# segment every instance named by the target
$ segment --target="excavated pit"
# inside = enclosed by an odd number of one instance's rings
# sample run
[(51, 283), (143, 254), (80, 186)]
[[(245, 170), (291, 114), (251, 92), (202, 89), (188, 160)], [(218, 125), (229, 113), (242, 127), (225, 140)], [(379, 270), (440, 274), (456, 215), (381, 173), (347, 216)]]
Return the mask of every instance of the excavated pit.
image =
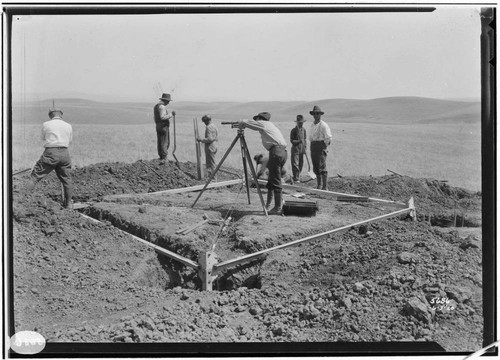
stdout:
[[(237, 197), (239, 186), (204, 193), (195, 209), (189, 208), (197, 194), (187, 194), (183, 208), (197, 216), (178, 220), (166, 208), (181, 205), (167, 202), (174, 197), (129, 197), (113, 203), (129, 207), (119, 211), (103, 200), (106, 196), (178, 189), (203, 183), (187, 176), (171, 163), (167, 166), (153, 160), (131, 164), (107, 163), (74, 169), (75, 201), (92, 204), (87, 211), (108, 212), (99, 223), (90, 221), (76, 212), (60, 207), (60, 184), (53, 172), (30, 194), (23, 194), (21, 190), (29, 175), (14, 178), (12, 207), (14, 284), (14, 325), (16, 330), (36, 329), (50, 342), (68, 343), (75, 342), (101, 343), (112, 342), (176, 343), (181, 342), (363, 342), (434, 341), (449, 351), (479, 350), (483, 341), (482, 239), (481, 227), (468, 227), (481, 218), (481, 193), (454, 188), (435, 180), (404, 177), (348, 177), (329, 179), (328, 186), (332, 191), (404, 202), (414, 196), (418, 221), (387, 220), (353, 228), (341, 234), (275, 252), (246, 269), (230, 269), (219, 281), (219, 289), (237, 289), (230, 291), (200, 292), (197, 278), (188, 279), (187, 268), (158, 255), (154, 250), (111, 225), (113, 218), (122, 218), (121, 225), (166, 243), (197, 260), (197, 251), (211, 247), (217, 227), (208, 226), (195, 230), (196, 241), (187, 245), (175, 241), (174, 230), (200, 221), (200, 213), (211, 211), (224, 218), (234, 203), (234, 223), (216, 245), (216, 252), (225, 260), (271, 246), (371, 217), (378, 206), (383, 214), (393, 210), (377, 204), (328, 202), (318, 198), (320, 209), (315, 218), (271, 218), (270, 224), (265, 223), (254, 188), (250, 207), (243, 192)], [(422, 315), (433, 316), (431, 323), (415, 318), (411, 307), (417, 296), (424, 305), (431, 296), (447, 296), (458, 304), (453, 311), (431, 313), (428, 303)], [(449, 224), (464, 214), (464, 227), (438, 227), (439, 216), (444, 215)], [(182, 163), (182, 168), (195, 172), (194, 164)], [(159, 225), (171, 225), (170, 234)], [(324, 228), (314, 223), (318, 219), (325, 222)], [(283, 222), (292, 219), (295, 227)], [(156, 216), (155, 205), (163, 217)]]
[(445, 214), (437, 214), (428, 216), (429, 221), (432, 226), (445, 227), (454, 227), (458, 228), (469, 227), (481, 227), (481, 218), (476, 218), (472, 215), (466, 216), (468, 215), (459, 215), (449, 214), (443, 213)]
[[(219, 262), (231, 259), (343, 226), (394, 211), (390, 206), (383, 208), (357, 205), (356, 203), (343, 203), (330, 200), (309, 197), (309, 200), (316, 201), (320, 210), (313, 216), (273, 216), (265, 217), (256, 189), (251, 189), (251, 204), (248, 204), (246, 194), (240, 194), (228, 189), (214, 189), (205, 191), (195, 207), (191, 207), (198, 193), (158, 195), (136, 195), (128, 197), (107, 198), (111, 201), (98, 202), (84, 209), (85, 214), (198, 263), (200, 254), (210, 250), (214, 245)], [(143, 272), (147, 283), (157, 279), (155, 286), (167, 289), (179, 286), (191, 289), (201, 289), (201, 284), (197, 271), (161, 254), (157, 254), (157, 263), (150, 262)], [(218, 276), (214, 287), (218, 290), (231, 290), (239, 287), (254, 288), (261, 288), (267, 277), (261, 271), (264, 257), (226, 270)], [(213, 220), (223, 220), (229, 216), (233, 219), (224, 232), (220, 233), (220, 223), (208, 222), (184, 235), (176, 232), (196, 224), (205, 219)], [(151, 276), (159, 267), (163, 270), (163, 276)], [(288, 194), (285, 199), (295, 199)]]

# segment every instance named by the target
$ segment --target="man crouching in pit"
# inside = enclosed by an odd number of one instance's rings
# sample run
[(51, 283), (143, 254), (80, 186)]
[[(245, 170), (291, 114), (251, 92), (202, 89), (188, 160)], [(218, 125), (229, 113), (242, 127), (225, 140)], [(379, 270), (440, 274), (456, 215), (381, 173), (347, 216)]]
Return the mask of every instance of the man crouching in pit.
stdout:
[(267, 112), (262, 112), (252, 118), (254, 120), (242, 120), (238, 122), (240, 129), (248, 128), (260, 132), (262, 143), (269, 153), (267, 166), (269, 174), (266, 186), (268, 190), (266, 205), (268, 211), (271, 207), (274, 196), (275, 206), (268, 212), (271, 214), (281, 214), (283, 207), (281, 180), (282, 169), (287, 160), (286, 142), (280, 130), (273, 124), (270, 121), (271, 114)]
[[(269, 158), (263, 154), (258, 154), (254, 156), (254, 160), (256, 163), (256, 173), (257, 179), (259, 179), (263, 178), (268, 179), (269, 174), (268, 170), (268, 166)], [(281, 179), (282, 183), (286, 183), (287, 173), (286, 169), (282, 168), (281, 171)]]

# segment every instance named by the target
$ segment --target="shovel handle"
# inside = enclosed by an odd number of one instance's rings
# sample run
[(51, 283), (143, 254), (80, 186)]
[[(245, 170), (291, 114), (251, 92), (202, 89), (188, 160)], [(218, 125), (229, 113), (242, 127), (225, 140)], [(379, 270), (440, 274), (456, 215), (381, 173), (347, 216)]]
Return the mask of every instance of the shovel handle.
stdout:
[(308, 166), (308, 171), (310, 172), (311, 170), (309, 158), (307, 154), (307, 153), (306, 151), (305, 155)]

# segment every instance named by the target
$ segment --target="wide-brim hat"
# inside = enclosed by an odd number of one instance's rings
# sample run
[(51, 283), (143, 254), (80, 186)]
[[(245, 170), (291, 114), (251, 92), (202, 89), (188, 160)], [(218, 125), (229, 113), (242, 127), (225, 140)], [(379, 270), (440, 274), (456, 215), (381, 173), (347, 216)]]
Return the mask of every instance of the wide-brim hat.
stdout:
[(60, 113), (58, 114), (63, 115), (63, 111), (58, 109), (53, 109), (49, 110), (48, 114), (50, 118), (52, 115), (52, 114), (56, 113)]
[(302, 115), (297, 115), (295, 122), (302, 123), (306, 121)]
[(269, 121), (271, 117), (271, 114), (267, 112), (261, 112), (252, 118), (255, 120), (261, 119), (264, 120)]
[(171, 96), (171, 95), (167, 93), (163, 93), (162, 95), (163, 96), (159, 98), (160, 100), (171, 101), (172, 101)]
[(324, 114), (324, 113), (319, 106), (315, 105), (313, 108), (313, 110), (309, 112), (312, 115), (316, 114), (314, 113), (318, 113), (322, 115)]

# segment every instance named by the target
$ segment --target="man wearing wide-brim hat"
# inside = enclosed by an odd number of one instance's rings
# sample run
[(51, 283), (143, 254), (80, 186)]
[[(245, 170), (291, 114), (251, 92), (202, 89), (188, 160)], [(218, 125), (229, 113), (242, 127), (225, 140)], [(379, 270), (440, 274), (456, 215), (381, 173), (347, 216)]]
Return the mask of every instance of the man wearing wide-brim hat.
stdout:
[(163, 93), (159, 100), (161, 101), (154, 106), (154, 120), (156, 125), (157, 139), (157, 149), (160, 160), (162, 163), (166, 163), (167, 156), (170, 143), (169, 128), (170, 124), (170, 119), (175, 116), (175, 110), (170, 114), (168, 113), (167, 106), (172, 100), (170, 94)]
[(331, 142), (332, 138), (330, 127), (320, 118), (324, 113), (319, 106), (315, 105), (310, 113), (314, 117), (314, 121), (311, 125), (310, 132), (310, 151), (313, 167), (313, 171), (317, 177), (317, 188), (320, 189), (327, 190), (327, 169), (326, 167), (327, 149)]
[(270, 214), (281, 214), (283, 206), (282, 191), (281, 182), (282, 170), (286, 162), (287, 158), (286, 142), (281, 132), (274, 124), (270, 122), (271, 114), (267, 112), (262, 112), (253, 117), (253, 120), (243, 120), (239, 121), (239, 125), (240, 129), (248, 128), (260, 132), (262, 143), (269, 153), (267, 166), (269, 174), (266, 186), (268, 190), (266, 205), (266, 209), (270, 209), (274, 197), (275, 205), (270, 211)]
[(303, 126), (305, 120), (302, 115), (297, 115), (295, 120), (296, 126), (291, 130), (290, 135), (290, 140), (292, 144), (291, 153), (291, 162), (292, 168), (293, 182), (299, 182), (300, 173), (302, 172), (304, 157), (307, 147), (307, 137), (306, 130)]

